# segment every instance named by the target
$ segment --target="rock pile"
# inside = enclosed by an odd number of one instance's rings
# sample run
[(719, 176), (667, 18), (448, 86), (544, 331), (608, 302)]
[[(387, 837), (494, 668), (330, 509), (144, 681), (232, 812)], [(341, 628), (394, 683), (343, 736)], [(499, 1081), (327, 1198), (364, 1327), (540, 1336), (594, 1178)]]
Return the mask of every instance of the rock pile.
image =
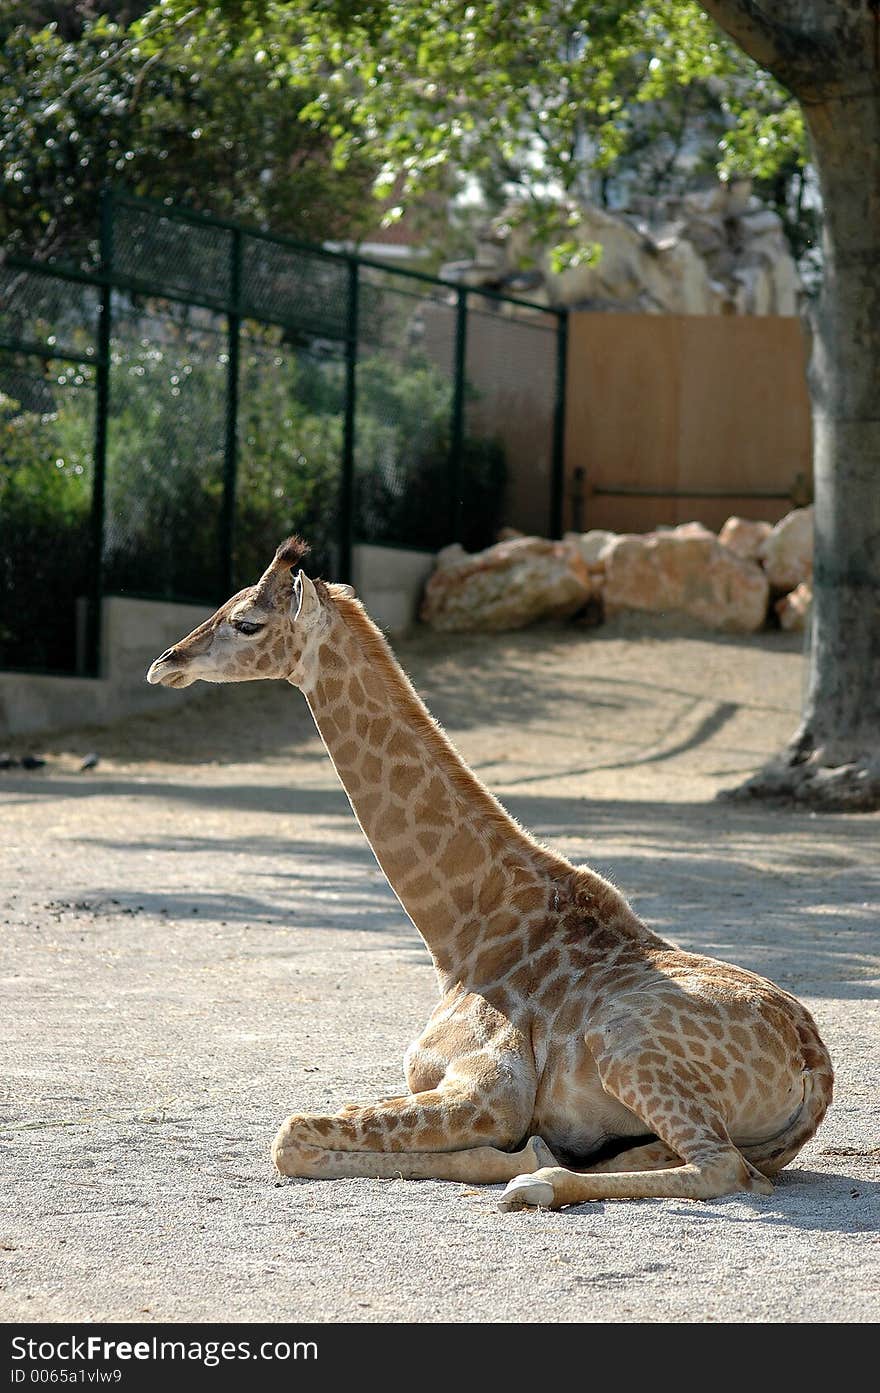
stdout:
[(752, 521), (733, 516), (726, 521), (718, 535), (719, 542), (744, 560), (758, 561), (760, 557), (763, 545), (773, 530), (772, 525), (763, 521)]
[(437, 556), (437, 568), (427, 584), (421, 615), (423, 621), (438, 629), (464, 631), (515, 630), (543, 618), (567, 618), (600, 605), (608, 618), (625, 611), (674, 615), (720, 632), (752, 633), (765, 626), (771, 601), (783, 629), (803, 629), (809, 617), (812, 595), (812, 507), (792, 511), (776, 525), (737, 518), (728, 519), (718, 536), (697, 522), (640, 535), (597, 531), (567, 534), (561, 543), (534, 537), (512, 537), (471, 556), (459, 546), (448, 547)]

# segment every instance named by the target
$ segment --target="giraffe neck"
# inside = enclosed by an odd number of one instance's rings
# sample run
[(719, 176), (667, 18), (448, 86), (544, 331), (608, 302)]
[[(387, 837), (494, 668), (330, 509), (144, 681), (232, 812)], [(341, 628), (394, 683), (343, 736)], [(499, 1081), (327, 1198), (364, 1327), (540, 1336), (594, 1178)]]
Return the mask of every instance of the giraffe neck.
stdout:
[(311, 672), (300, 682), (318, 728), (358, 820), (389, 883), (429, 949), (444, 986), (459, 979), (468, 958), (491, 938), (509, 936), (530, 912), (554, 909), (562, 881), (567, 885), (576, 872), (569, 862), (542, 849), (507, 813), (470, 770), (424, 706), (378, 631), (356, 600), (334, 598), (334, 610)]

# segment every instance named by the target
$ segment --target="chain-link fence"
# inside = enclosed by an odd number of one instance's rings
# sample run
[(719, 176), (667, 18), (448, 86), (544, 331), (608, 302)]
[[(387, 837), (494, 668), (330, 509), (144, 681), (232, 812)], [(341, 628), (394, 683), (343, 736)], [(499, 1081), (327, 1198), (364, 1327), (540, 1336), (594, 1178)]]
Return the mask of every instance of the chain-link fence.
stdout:
[(101, 214), (101, 263), (94, 275), (12, 257), (0, 269), (0, 667), (86, 673), (99, 671), (100, 599), (106, 593), (214, 604), (258, 576), (282, 538), (296, 531), (310, 540), (312, 572), (348, 580), (355, 542), (432, 550), (456, 540), (473, 550), (489, 544), (502, 524), (558, 536), (561, 514), (565, 315), (418, 274), (125, 196), (107, 195)]

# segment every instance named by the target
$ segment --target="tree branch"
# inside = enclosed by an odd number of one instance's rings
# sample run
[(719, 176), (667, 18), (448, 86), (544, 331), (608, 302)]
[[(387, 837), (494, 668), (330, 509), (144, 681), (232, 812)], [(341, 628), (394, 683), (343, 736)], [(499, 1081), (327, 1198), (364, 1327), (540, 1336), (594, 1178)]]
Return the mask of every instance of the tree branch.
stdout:
[[(101, 73), (115, 64), (141, 45), (142, 39), (137, 37), (125, 41), (109, 54), (107, 58), (91, 69), (84, 71), (75, 79), (61, 96), (61, 100), (65, 102), (69, 100), (70, 96)], [(175, 34), (201, 13), (201, 6), (196, 6), (172, 23), (166, 20), (159, 22), (147, 37), (152, 38), (162, 30), (170, 26)], [(146, 67), (153, 60), (147, 60)]]
[(699, 4), (748, 56), (775, 76), (797, 96), (809, 95), (842, 77), (840, 32), (858, 26), (859, 17), (850, 6), (837, 0), (772, 0), (760, 4), (753, 0), (698, 0)]

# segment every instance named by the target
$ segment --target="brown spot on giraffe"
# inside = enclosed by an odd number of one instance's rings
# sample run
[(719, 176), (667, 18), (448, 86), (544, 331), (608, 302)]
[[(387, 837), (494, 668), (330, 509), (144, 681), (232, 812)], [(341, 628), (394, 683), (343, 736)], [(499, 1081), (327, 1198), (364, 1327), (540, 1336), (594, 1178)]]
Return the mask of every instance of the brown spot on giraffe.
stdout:
[(378, 756), (369, 751), (362, 753), (359, 772), (368, 783), (375, 785), (379, 782), (383, 768), (382, 763)]
[(369, 727), (369, 746), (376, 750), (381, 749), (392, 727), (392, 722), (386, 714), (371, 719)]
[(441, 857), (438, 870), (445, 876), (473, 875), (484, 862), (485, 854), (471, 833), (465, 828), (461, 828), (448, 844)]
[(393, 778), (393, 786), (395, 795), (407, 801), (422, 781), (424, 775), (418, 765), (403, 765), (395, 771)]
[(382, 815), (383, 833), (387, 838), (395, 838), (404, 835), (407, 829), (407, 821), (404, 809), (395, 803), (385, 808)]

